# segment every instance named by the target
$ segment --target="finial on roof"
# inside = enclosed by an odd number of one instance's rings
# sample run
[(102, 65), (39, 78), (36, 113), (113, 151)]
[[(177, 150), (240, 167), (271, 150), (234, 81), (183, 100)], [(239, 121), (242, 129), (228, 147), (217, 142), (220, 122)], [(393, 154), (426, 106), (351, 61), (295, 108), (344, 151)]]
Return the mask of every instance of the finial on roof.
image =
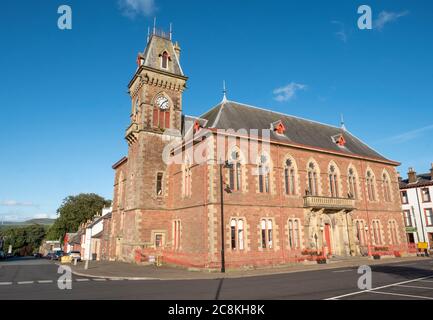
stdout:
[(223, 98), (222, 102), (224, 103), (228, 101), (227, 98), (227, 96), (226, 83), (224, 79), (223, 84)]
[(154, 17), (154, 21), (153, 34), (157, 33), (156, 32), (156, 17)]
[(148, 28), (147, 42), (148, 44), (150, 40), (150, 25)]
[(169, 37), (171, 41), (172, 39), (173, 30), (172, 27), (172, 23), (170, 23), (170, 29), (169, 27), (170, 32), (169, 30)]
[(346, 128), (343, 114), (341, 114), (341, 129), (345, 131), (347, 130)]

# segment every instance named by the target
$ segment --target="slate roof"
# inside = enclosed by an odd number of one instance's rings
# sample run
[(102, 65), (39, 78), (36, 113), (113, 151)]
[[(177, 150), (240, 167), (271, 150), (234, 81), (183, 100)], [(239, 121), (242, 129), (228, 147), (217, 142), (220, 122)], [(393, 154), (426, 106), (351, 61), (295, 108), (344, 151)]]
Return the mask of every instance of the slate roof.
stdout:
[[(224, 129), (232, 129), (236, 130), (243, 129), (271, 129), (272, 124), (281, 121), (286, 129), (283, 136), (271, 130), (271, 140), (281, 141), (287, 143), (293, 143), (306, 146), (319, 148), (351, 155), (373, 158), (384, 161), (391, 161), (354, 136), (348, 131), (341, 128), (312, 121), (244, 104), (227, 100), (223, 100), (220, 104), (211, 109), (200, 117), (204, 122), (206, 128)], [(342, 134), (346, 141), (344, 148), (338, 145), (333, 138)]]
[(432, 174), (430, 173), (427, 173), (423, 174), (418, 174), (417, 177), (417, 182), (413, 183), (409, 183), (409, 179), (404, 179), (399, 182), (400, 188), (401, 189), (405, 189), (422, 187), (429, 186), (433, 185), (433, 181)]
[(139, 55), (144, 59), (144, 66), (152, 68), (159, 70), (163, 70), (160, 66), (160, 56), (165, 50), (168, 53), (172, 63), (168, 63), (168, 70), (164, 70), (170, 73), (177, 75), (184, 76), (179, 60), (179, 58), (174, 50), (174, 46), (171, 40), (157, 35), (152, 35), (146, 47), (144, 52)]

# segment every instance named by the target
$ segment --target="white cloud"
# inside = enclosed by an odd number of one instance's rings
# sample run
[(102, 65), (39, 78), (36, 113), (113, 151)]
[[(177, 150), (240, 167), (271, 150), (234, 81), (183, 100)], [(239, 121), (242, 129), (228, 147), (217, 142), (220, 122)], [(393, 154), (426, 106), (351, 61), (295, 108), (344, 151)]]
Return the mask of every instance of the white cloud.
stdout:
[(331, 23), (338, 25), (340, 28), (340, 30), (336, 32), (335, 33), (335, 34), (339, 39), (345, 43), (346, 43), (348, 39), (347, 34), (346, 32), (344, 23), (341, 22), (336, 20), (331, 21)]
[(119, 0), (119, 6), (121, 10), (124, 15), (130, 18), (134, 18), (139, 15), (148, 16), (152, 15), (155, 11), (156, 9), (155, 4), (155, 0)]
[(393, 22), (400, 18), (409, 14), (409, 11), (397, 12), (393, 12), (381, 11), (378, 16), (373, 22), (373, 27), (379, 29), (377, 30), (382, 30), (387, 23)]
[(307, 86), (303, 84), (299, 84), (294, 82), (291, 82), (291, 83), (283, 87), (275, 89), (273, 92), (274, 96), (275, 95), (274, 99), (279, 102), (283, 102), (288, 101), (292, 99), (296, 96), (296, 92), (302, 90), (306, 90)]
[(3, 200), (5, 201), (0, 201), (0, 206), (13, 207), (37, 207), (37, 205), (31, 202), (25, 202), (13, 200)]
[(378, 142), (384, 142), (398, 144), (408, 142), (413, 140), (421, 136), (425, 133), (429, 131), (433, 130), (433, 125), (428, 125), (430, 126), (423, 127), (415, 130), (404, 132), (406, 133), (399, 134), (380, 141)]

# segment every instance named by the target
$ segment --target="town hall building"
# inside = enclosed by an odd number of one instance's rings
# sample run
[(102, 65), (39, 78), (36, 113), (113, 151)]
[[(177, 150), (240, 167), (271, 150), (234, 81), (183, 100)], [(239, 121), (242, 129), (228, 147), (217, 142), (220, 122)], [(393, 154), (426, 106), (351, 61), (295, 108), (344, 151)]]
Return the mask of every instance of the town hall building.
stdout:
[[(358, 139), (344, 127), (332, 126), (229, 100), (225, 94), (222, 101), (196, 118), (183, 113), (182, 97), (188, 79), (181, 68), (181, 47), (172, 41), (172, 35), (154, 30), (149, 37), (146, 49), (137, 56), (137, 69), (128, 86), (131, 100), (130, 124), (124, 135), (128, 144), (128, 154), (112, 166), (115, 171), (113, 207), (107, 239), (108, 259), (135, 262), (146, 262), (151, 256), (161, 256), (164, 263), (194, 268), (219, 269), (223, 263), (227, 268), (252, 267), (284, 264), (302, 261), (311, 251), (328, 258), (372, 255), (376, 252), (406, 252), (407, 243), (400, 201), (398, 176), (396, 170), (399, 163), (388, 159)], [(247, 149), (251, 146), (258, 150), (254, 153)], [(167, 158), (179, 160), (169, 162)]]

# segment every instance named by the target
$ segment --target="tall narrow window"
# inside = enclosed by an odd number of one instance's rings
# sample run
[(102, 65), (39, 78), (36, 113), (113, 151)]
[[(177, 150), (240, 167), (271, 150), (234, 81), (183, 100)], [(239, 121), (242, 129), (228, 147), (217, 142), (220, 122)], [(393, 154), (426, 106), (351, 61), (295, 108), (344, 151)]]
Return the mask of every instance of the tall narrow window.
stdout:
[(288, 222), (289, 245), (290, 249), (296, 249), (300, 248), (300, 239), (299, 220), (297, 219), (289, 219)]
[(407, 191), (402, 191), (401, 194), (401, 200), (402, 204), (406, 204), (410, 203), (408, 201), (408, 196)]
[(364, 245), (365, 243), (365, 233), (364, 226), (363, 222), (358, 220), (357, 222), (356, 220), (356, 230), (357, 234), (356, 234), (358, 241), (360, 245)]
[(173, 223), (173, 246), (174, 250), (178, 250), (180, 249), (181, 235), (181, 221), (179, 220), (175, 220)]
[(423, 188), (421, 191), (422, 197), (422, 201), (425, 202), (431, 202), (431, 200), (429, 188)]
[(169, 56), (167, 52), (165, 51), (164, 51), (161, 58), (162, 59), (161, 64), (163, 65), (161, 65), (163, 69), (167, 69), (168, 68), (168, 64)]
[(433, 226), (433, 209), (429, 208), (425, 210), (426, 226)]
[(157, 172), (156, 190), (156, 195), (158, 196), (162, 196), (163, 194), (163, 173), (159, 172), (158, 174)]
[(349, 192), (350, 195), (353, 199), (357, 199), (357, 181), (355, 173), (353, 169), (351, 168), (350, 167), (348, 174)]
[(388, 176), (385, 174), (383, 174), (383, 179), (384, 197), (386, 202), (391, 202), (391, 197), (390, 182)]
[(375, 195), (374, 178), (373, 174), (370, 171), (367, 172), (366, 181), (367, 187), (368, 199), (371, 201), (375, 201), (376, 199)]
[(270, 171), (269, 160), (267, 156), (263, 155), (262, 155), (259, 162), (258, 166), (259, 184), (259, 192), (262, 193), (269, 193), (270, 191)]
[(230, 189), (233, 191), (240, 191), (241, 189), (242, 169), (240, 155), (238, 151), (233, 151), (231, 155), (231, 163), (232, 165), (229, 171), (230, 179), (229, 178), (230, 184)]
[(272, 219), (265, 219), (261, 220), (261, 230), (262, 244), (262, 248), (265, 249), (272, 249), (273, 247), (273, 224)]
[(339, 197), (338, 186), (338, 177), (336, 169), (333, 165), (331, 165), (329, 171), (329, 185), (331, 197)]
[(190, 159), (186, 159), (183, 172), (183, 189), (184, 197), (191, 197), (192, 193), (192, 173), (191, 164), (189, 160)]
[(236, 220), (238, 219), (233, 219), (231, 220), (230, 229), (231, 249), (234, 250), (238, 249), (240, 251), (244, 250), (245, 245), (244, 234), (244, 222), (242, 219)]
[(397, 228), (396, 223), (394, 220), (390, 220), (388, 223), (389, 230), (391, 239), (390, 239), (392, 244), (396, 245), (400, 243), (399, 242), (397, 232)]
[(308, 189), (309, 195), (316, 196), (318, 195), (318, 180), (317, 182), (318, 176), (315, 164), (314, 163), (310, 163), (308, 167)]
[(381, 232), (381, 228), (380, 221), (378, 220), (373, 220), (373, 234), (375, 245), (381, 245), (382, 243)]
[(405, 222), (405, 226), (407, 227), (411, 227), (413, 226), (412, 223), (411, 211), (409, 210), (404, 210), (403, 213)]
[(285, 161), (284, 176), (285, 189), (286, 195), (295, 195), (295, 169), (291, 160), (289, 159)]

